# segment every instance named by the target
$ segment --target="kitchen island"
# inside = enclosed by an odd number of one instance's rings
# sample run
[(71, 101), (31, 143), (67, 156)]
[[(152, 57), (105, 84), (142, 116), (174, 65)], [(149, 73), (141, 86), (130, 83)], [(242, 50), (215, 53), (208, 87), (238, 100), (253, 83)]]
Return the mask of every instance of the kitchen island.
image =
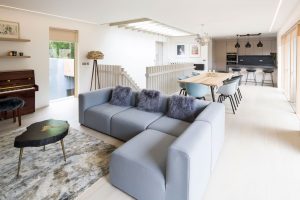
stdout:
[[(240, 68), (241, 70), (241, 75), (243, 75), (242, 82), (245, 82), (246, 80), (246, 76), (247, 74), (246, 69), (256, 69), (256, 73), (255, 71), (257, 83), (259, 85), (261, 85), (263, 77), (263, 70), (268, 69), (273, 69), (274, 71), (272, 75), (273, 75), (273, 79), (276, 87), (277, 83), (277, 67), (273, 66), (263, 65), (242, 65), (236, 64), (238, 65), (227, 65), (226, 67), (226, 71), (228, 72), (232, 72), (232, 69), (235, 68)], [(265, 80), (270, 80), (271, 76), (270, 78), (269, 73), (267, 76), (266, 74)], [(252, 74), (249, 74), (249, 78), (252, 79)], [(251, 84), (250, 82), (249, 85)]]
[(256, 70), (263, 69), (261, 70), (268, 69), (274, 69), (274, 72), (276, 68), (275, 66), (261, 65), (241, 65), (237, 64), (235, 65), (227, 65), (226, 67), (226, 71), (229, 72), (230, 72), (232, 68), (237, 68), (246, 69), (250, 68), (248, 69), (258, 69)]

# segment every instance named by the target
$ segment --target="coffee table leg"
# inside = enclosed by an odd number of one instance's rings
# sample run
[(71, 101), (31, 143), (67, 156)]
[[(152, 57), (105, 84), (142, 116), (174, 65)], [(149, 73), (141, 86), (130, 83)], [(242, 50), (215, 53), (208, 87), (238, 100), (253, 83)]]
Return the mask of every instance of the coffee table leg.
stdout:
[(21, 112), (19, 107), (17, 110), (18, 120), (19, 126), (21, 126)]
[(13, 117), (13, 121), (15, 124), (16, 120), (16, 111), (14, 110), (12, 111)]
[(23, 148), (20, 148), (19, 160), (18, 165), (17, 178), (19, 175), (21, 165), (21, 161), (23, 153)]
[(61, 143), (62, 149), (64, 157), (64, 161), (66, 162), (66, 158), (64, 146), (63, 140), (62, 138)]

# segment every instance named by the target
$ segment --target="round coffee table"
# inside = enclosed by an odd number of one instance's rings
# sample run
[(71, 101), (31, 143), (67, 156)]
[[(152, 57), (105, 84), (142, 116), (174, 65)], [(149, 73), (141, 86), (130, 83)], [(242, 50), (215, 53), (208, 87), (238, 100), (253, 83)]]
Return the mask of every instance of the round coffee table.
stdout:
[(50, 119), (48, 120), (47, 120), (35, 123), (28, 126), (26, 131), (20, 135), (16, 137), (14, 143), (14, 147), (19, 148), (20, 148), (17, 176), (19, 176), (19, 174), (21, 163), (22, 156), (24, 147), (37, 147), (44, 146), (44, 151), (45, 149), (45, 145), (53, 143), (54, 143), (60, 140), (61, 144), (65, 162), (66, 161), (66, 157), (64, 147), (63, 138), (68, 134), (69, 126), (68, 122), (66, 121)]

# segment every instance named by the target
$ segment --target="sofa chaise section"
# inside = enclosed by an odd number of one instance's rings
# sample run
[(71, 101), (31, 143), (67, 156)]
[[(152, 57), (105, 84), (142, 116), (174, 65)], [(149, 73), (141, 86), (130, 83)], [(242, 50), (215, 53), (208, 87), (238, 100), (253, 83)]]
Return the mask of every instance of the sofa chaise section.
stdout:
[(179, 137), (174, 142), (170, 147), (168, 153), (166, 172), (167, 175), (166, 180), (166, 200), (198, 200), (203, 198), (211, 173), (212, 160), (211, 159), (211, 130), (209, 124), (206, 122), (198, 121), (200, 122), (193, 122), (183, 134)]
[(158, 131), (148, 129), (139, 134), (113, 152), (110, 163), (110, 182), (115, 186), (137, 199), (150, 200), (165, 200), (165, 193), (166, 161), (169, 147), (175, 140), (177, 138)]
[(200, 199), (204, 192), (210, 176), (211, 162), (211, 131), (208, 123), (199, 121), (191, 124), (188, 129), (183, 132), (178, 138), (159, 131), (148, 129), (136, 136), (113, 152), (110, 163), (110, 180), (113, 185), (137, 199), (146, 200), (196, 200)]
[(212, 144), (212, 170), (213, 170), (216, 164), (218, 158), (223, 146), (224, 141), (225, 125), (225, 107), (223, 104), (217, 103), (212, 102), (199, 114), (195, 120), (196, 121), (200, 121), (207, 122), (210, 126), (211, 130)]

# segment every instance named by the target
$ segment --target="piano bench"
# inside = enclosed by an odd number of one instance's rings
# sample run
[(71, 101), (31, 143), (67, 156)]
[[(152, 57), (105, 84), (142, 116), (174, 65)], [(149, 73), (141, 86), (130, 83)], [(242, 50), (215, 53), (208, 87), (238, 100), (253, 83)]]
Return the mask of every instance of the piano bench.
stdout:
[(21, 125), (21, 113), (20, 109), (22, 109), (25, 103), (23, 99), (16, 97), (7, 97), (9, 98), (0, 99), (0, 112), (1, 118), (6, 118), (7, 112), (8, 112), (12, 111), (13, 117), (13, 121), (16, 122), (16, 114), (18, 117), (18, 122), (20, 127)]

